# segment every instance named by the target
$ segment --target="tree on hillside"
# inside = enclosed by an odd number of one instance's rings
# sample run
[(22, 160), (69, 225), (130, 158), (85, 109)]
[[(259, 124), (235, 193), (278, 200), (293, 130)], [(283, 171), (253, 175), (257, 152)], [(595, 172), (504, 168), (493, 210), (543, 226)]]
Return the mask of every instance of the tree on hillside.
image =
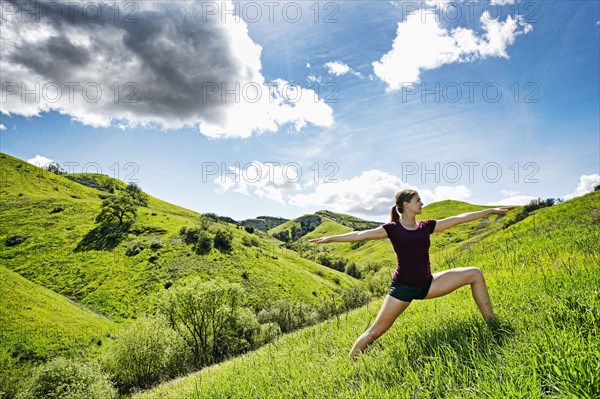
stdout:
[(113, 230), (115, 230), (136, 218), (137, 213), (136, 204), (130, 196), (126, 195), (119, 195), (115, 196), (111, 196), (102, 202), (100, 213), (96, 216), (96, 222), (105, 227), (110, 228), (114, 226)]
[(61, 167), (58, 163), (54, 162), (52, 162), (45, 166), (45, 168), (46, 170), (57, 175), (61, 175), (66, 173), (67, 172), (63, 169)]
[(125, 191), (126, 195), (128, 195), (137, 206), (142, 206), (146, 207), (148, 204), (148, 195), (142, 191), (141, 187), (134, 182), (130, 182), (127, 187)]
[(213, 280), (206, 282), (196, 279), (183, 286), (173, 287), (165, 291), (159, 301), (159, 309), (167, 318), (171, 327), (181, 335), (193, 354), (193, 361), (196, 366), (204, 366), (242, 352), (255, 346), (255, 335), (259, 326), (253, 313), (247, 313), (241, 305), (246, 294), (240, 285)]

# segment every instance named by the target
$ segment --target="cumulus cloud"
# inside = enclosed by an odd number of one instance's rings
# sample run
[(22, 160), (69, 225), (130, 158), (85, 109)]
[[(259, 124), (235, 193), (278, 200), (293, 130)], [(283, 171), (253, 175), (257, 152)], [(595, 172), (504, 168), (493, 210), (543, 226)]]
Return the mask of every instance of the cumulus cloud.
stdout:
[(289, 204), (302, 207), (319, 207), (338, 212), (357, 213), (371, 215), (383, 215), (388, 212), (393, 204), (396, 192), (403, 189), (412, 187), (405, 183), (399, 178), (386, 172), (378, 170), (369, 170), (349, 179), (340, 179), (336, 182), (314, 184), (314, 191), (307, 194), (297, 194), (290, 197)]
[[(135, 11), (128, 20), (126, 10), (116, 17), (114, 6), (123, 7), (122, 3), (109, 4), (95, 3), (99, 15), (91, 20), (84, 4), (70, 2), (8, 2), (3, 14), (0, 65), (3, 72), (3, 113), (31, 116), (48, 111), (57, 111), (87, 125), (105, 127), (116, 121), (121, 126), (154, 125), (167, 129), (196, 126), (208, 137), (248, 137), (254, 133), (275, 131), (287, 123), (297, 132), (309, 123), (329, 127), (333, 122), (332, 109), (311, 90), (292, 85), (281, 78), (267, 83), (261, 72), (261, 47), (251, 40), (245, 21), (231, 17), (221, 21), (221, 13), (207, 13), (207, 6), (234, 9), (232, 2), (135, 2)], [(22, 22), (19, 7), (39, 11), (43, 17), (37, 22), (31, 17)], [(60, 18), (53, 18), (58, 6), (62, 11)]]
[(419, 82), (421, 71), (435, 69), (447, 64), (458, 62), (466, 62), (491, 57), (497, 57), (508, 58), (507, 47), (513, 44), (517, 36), (527, 33), (532, 30), (532, 25), (525, 22), (523, 18), (518, 15), (514, 18), (509, 15), (504, 22), (492, 19), (488, 11), (484, 11), (480, 19), (484, 33), (480, 35), (470, 29), (460, 27), (450, 30), (444, 29), (436, 18), (426, 18), (422, 20), (420, 13), (408, 14), (406, 21), (398, 23), (397, 34), (393, 42), (392, 49), (379, 60), (372, 63), (375, 75), (386, 83), (388, 92), (399, 90), (405, 85)]
[(592, 192), (596, 186), (600, 184), (600, 174), (592, 174), (590, 175), (584, 175), (580, 176), (579, 184), (578, 184), (573, 193), (563, 195), (562, 199), (566, 201), (586, 194)]
[(38, 167), (43, 168), (47, 167), (50, 164), (54, 162), (53, 160), (46, 157), (39, 155), (34, 156), (36, 157), (27, 160), (27, 162)]
[(0, 123), (0, 132), (1, 130), (5, 130), (7, 129), (5, 125)]
[(329, 74), (335, 76), (341, 76), (345, 75), (349, 73), (357, 77), (361, 78), (363, 77), (361, 73), (355, 71), (345, 63), (338, 61), (334, 61), (332, 62), (328, 62), (324, 64), (327, 69)]

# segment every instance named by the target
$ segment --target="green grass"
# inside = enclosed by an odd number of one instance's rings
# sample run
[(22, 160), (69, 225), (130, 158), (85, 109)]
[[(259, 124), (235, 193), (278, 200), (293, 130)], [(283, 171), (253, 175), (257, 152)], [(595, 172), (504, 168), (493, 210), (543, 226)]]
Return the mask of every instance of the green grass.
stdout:
[[(136, 220), (129, 231), (114, 241), (107, 240), (99, 233), (95, 221), (102, 200), (108, 193), (50, 173), (6, 154), (0, 154), (0, 257), (4, 270), (57, 294), (47, 297), (49, 309), (64, 308), (62, 300), (96, 312), (112, 322), (126, 322), (146, 312), (169, 282), (175, 286), (196, 277), (206, 280), (220, 278), (241, 284), (247, 293), (248, 305), (258, 309), (278, 299), (287, 298), (312, 304), (333, 295), (338, 299), (342, 289), (361, 283), (346, 275), (299, 257), (295, 252), (280, 248), (280, 242), (260, 230), (251, 235), (243, 229), (224, 222), (214, 223), (209, 230), (226, 229), (232, 232), (234, 245), (230, 253), (222, 253), (215, 249), (204, 255), (197, 255), (191, 246), (184, 243), (179, 235), (180, 228), (197, 226), (201, 215), (150, 196), (148, 207), (139, 208)], [(57, 330), (54, 339), (45, 339), (39, 334), (31, 334), (28, 339), (19, 341), (20, 331), (31, 331), (30, 324), (39, 330), (56, 331), (46, 313), (32, 313), (33, 322), (7, 316), (13, 314), (20, 315), (33, 290), (23, 290), (22, 301), (3, 301), (0, 330), (17, 332), (4, 335), (2, 345), (12, 351), (46, 354), (56, 351), (78, 348), (88, 337), (88, 327), (97, 325), (75, 316), (69, 328), (76, 333)], [(112, 184), (119, 190), (125, 187), (124, 183), (103, 175), (87, 174), (78, 176), (93, 180), (101, 186)], [(15, 246), (8, 246), (6, 240), (13, 235), (23, 235), (27, 240)], [(126, 256), (126, 250), (135, 243), (145, 247), (137, 256)], [(1, 279), (0, 292), (12, 291), (12, 280)], [(258, 246), (242, 245), (243, 237), (257, 237)], [(153, 249), (149, 246), (155, 241), (160, 241), (162, 248)], [(160, 253), (157, 262), (150, 262), (150, 256)]]
[(341, 317), (291, 334), (254, 352), (160, 386), (135, 398), (236, 398), (259, 397), (295, 398), (300, 397), (383, 398), (600, 398), (600, 248), (600, 192), (595, 192), (543, 210), (521, 222), (483, 238), (469, 247), (441, 255), (436, 270), (457, 266), (477, 265), (484, 270), (493, 304), (501, 322), (501, 329), (490, 329), (482, 320), (466, 286), (445, 297), (413, 303), (391, 329), (354, 362), (348, 360), (348, 352), (354, 341), (374, 320), (381, 304), (381, 299)]
[[(107, 335), (119, 330), (117, 324), (109, 319), (97, 314), (89, 309), (54, 292), (29, 281), (4, 267), (0, 267), (0, 296), (2, 300), (2, 306), (0, 310), (0, 324), (2, 328), (1, 335), (4, 349), (9, 350), (14, 349), (13, 355), (23, 356), (27, 360), (45, 360), (59, 355), (74, 357), (78, 351), (100, 346)], [(13, 348), (6, 347), (6, 343), (13, 343)]]

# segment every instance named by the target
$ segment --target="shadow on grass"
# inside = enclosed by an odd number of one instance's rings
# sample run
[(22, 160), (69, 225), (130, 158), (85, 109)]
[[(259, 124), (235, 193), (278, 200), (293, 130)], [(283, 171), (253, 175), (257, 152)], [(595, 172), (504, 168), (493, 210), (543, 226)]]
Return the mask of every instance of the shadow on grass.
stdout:
[(131, 227), (132, 222), (127, 222), (118, 227), (108, 226), (99, 226), (90, 231), (79, 243), (73, 252), (80, 252), (94, 250), (111, 250), (124, 240)]

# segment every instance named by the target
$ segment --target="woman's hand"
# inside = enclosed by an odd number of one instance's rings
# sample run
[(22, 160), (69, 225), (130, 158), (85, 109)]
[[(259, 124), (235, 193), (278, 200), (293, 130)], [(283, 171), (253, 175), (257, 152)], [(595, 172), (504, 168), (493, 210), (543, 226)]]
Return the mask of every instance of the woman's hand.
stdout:
[(308, 242), (319, 243), (325, 243), (330, 242), (330, 237), (319, 237), (321, 238), (309, 239)]

